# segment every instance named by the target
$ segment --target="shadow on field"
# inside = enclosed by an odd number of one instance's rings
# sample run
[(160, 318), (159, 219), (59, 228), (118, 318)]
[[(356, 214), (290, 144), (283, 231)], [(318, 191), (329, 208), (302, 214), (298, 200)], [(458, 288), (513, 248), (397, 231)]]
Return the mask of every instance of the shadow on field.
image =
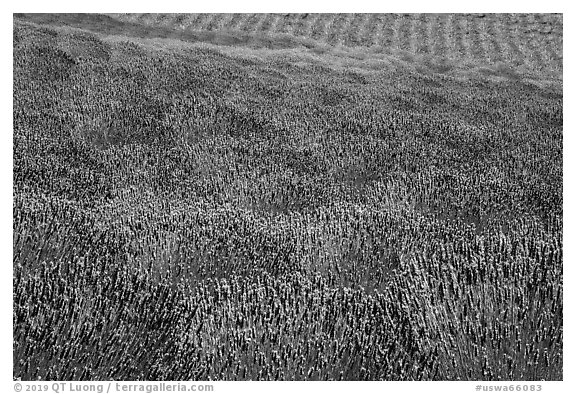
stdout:
[[(296, 37), (286, 34), (249, 33), (238, 30), (205, 31), (177, 30), (169, 27), (151, 26), (118, 20), (107, 15), (99, 14), (35, 14), (15, 13), (13, 19), (38, 25), (80, 29), (105, 36), (131, 38), (136, 41), (140, 39), (152, 41), (156, 39), (166, 40), (156, 44), (163, 46), (173, 46), (181, 43), (218, 45), (223, 50), (245, 58), (244, 50), (249, 49), (251, 55), (262, 58), (272, 56), (276, 62), (280, 53), (286, 66), (300, 73), (303, 69), (295, 66), (295, 58), (301, 59), (302, 55), (313, 55), (306, 58), (306, 65), (314, 63), (316, 67), (328, 64), (328, 69), (344, 69), (352, 67), (370, 72), (383, 70), (408, 69), (423, 75), (445, 78), (451, 78), (515, 82), (524, 81), (546, 89), (555, 89), (561, 79), (561, 74), (550, 72), (533, 73), (523, 68), (516, 68), (504, 63), (492, 64), (464, 61), (457, 59), (421, 55), (402, 50), (392, 50), (383, 47), (363, 48), (352, 48), (340, 46), (332, 46), (310, 38)], [(280, 50), (272, 52), (268, 50)]]
[(245, 46), (257, 48), (280, 49), (287, 49), (300, 47), (315, 48), (316, 44), (309, 40), (296, 39), (287, 35), (271, 35), (248, 33), (237, 31), (205, 31), (175, 30), (164, 27), (152, 27), (130, 22), (123, 22), (102, 14), (31, 14), (15, 13), (13, 18), (42, 25), (64, 26), (88, 30), (97, 33), (108, 35), (120, 35), (151, 39), (155, 38), (174, 39), (189, 42), (201, 42), (229, 46)]
[(490, 68), (483, 67), (478, 70), (479, 73), (486, 76), (492, 76), (504, 78), (511, 80), (517, 81), (522, 79), (520, 75), (513, 69), (509, 66), (505, 64), (499, 63)]

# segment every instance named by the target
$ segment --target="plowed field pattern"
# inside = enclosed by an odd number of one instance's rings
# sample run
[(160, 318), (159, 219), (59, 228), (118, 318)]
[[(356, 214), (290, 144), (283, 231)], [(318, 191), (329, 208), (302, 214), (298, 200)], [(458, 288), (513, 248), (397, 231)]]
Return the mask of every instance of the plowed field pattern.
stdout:
[(285, 34), (300, 38), (308, 38), (323, 43), (348, 47), (377, 47), (389, 50), (490, 64), (501, 62), (526, 66), (536, 70), (549, 69), (562, 70), (563, 27), (562, 15), (556, 14), (348, 14), (138, 14), (110, 14), (117, 20), (150, 26), (193, 31), (239, 31), (274, 35)]

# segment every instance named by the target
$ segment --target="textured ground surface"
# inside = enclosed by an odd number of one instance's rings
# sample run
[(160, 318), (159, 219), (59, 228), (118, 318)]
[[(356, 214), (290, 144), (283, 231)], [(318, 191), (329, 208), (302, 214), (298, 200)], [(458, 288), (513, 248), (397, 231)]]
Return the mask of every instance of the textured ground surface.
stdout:
[(562, 379), (563, 316), (562, 311), (562, 18), (554, 15), (287, 15), (36, 15), (14, 16), (14, 376), (24, 379), (98, 380), (274, 379), (515, 380)]

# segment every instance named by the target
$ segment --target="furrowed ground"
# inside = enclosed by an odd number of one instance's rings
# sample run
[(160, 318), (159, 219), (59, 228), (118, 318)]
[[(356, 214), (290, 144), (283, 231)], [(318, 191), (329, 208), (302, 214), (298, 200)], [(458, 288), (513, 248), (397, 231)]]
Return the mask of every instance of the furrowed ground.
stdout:
[(14, 223), (14, 377), (26, 380), (257, 380), (561, 380), (563, 347), (562, 212), (562, 17), (557, 15), (185, 15), (19, 15), (14, 16)]

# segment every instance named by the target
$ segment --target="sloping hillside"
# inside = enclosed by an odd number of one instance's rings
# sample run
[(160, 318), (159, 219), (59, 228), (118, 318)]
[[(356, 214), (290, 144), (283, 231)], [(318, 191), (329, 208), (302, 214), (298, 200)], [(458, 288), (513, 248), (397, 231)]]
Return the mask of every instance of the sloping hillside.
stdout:
[[(305, 34), (276, 16), (242, 22), (208, 16), (183, 18), (184, 32), (175, 29), (176, 19), (120, 16), (15, 15), (14, 30), (14, 376), (22, 379), (63, 380), (312, 379), (379, 380), (562, 380), (562, 86), (557, 17), (533, 17), (553, 21), (550, 45), (537, 50), (557, 54), (553, 62), (526, 61), (514, 64), (518, 56), (534, 59), (510, 40), (511, 62), (477, 62), (466, 39), (464, 59), (435, 56), (436, 43), (419, 52), (420, 39), (404, 44), (407, 30), (421, 31), (418, 23), (394, 17), (392, 50), (373, 49), (369, 19), (316, 17), (330, 26), (314, 43), (314, 22), (304, 26)], [(281, 47), (276, 36), (226, 41), (237, 33), (215, 33), (215, 25), (253, 31), (292, 32)], [(358, 23), (364, 39), (350, 33)]]

